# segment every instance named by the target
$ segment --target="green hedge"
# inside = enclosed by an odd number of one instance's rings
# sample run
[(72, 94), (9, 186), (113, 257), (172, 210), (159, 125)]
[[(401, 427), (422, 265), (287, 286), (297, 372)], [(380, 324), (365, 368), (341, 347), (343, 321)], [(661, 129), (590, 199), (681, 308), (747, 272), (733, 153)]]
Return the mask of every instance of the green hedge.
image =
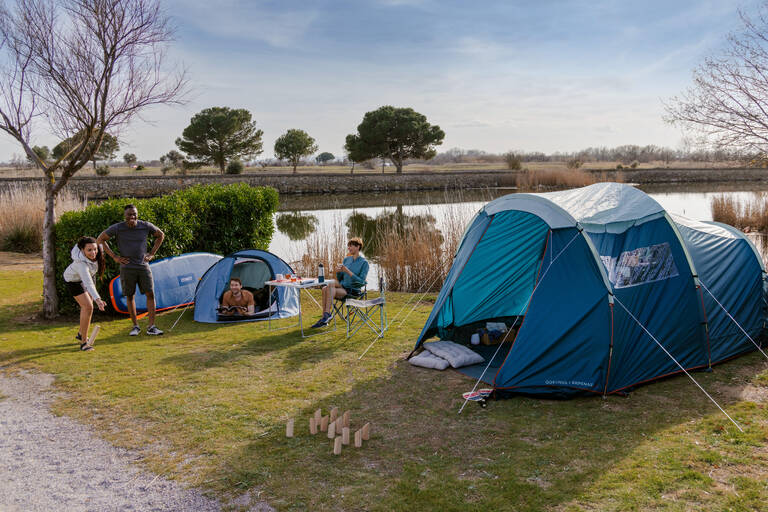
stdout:
[[(131, 203), (137, 206), (140, 220), (152, 222), (166, 234), (165, 240), (157, 254), (156, 259), (184, 253), (200, 251), (224, 255), (246, 248), (256, 248), (267, 250), (274, 231), (273, 216), (278, 204), (278, 194), (275, 189), (266, 187), (252, 187), (246, 184), (196, 186), (153, 199), (114, 199), (90, 205), (84, 211), (64, 213), (56, 224), (56, 260), (57, 290), (61, 313), (77, 312), (77, 305), (66, 293), (63, 277), (64, 270), (71, 262), (70, 251), (82, 235), (96, 237), (110, 225), (124, 220), (123, 215), (125, 205)], [(107, 267), (103, 279), (96, 282), (103, 299), (109, 303), (108, 283), (119, 274), (119, 266), (107, 256)], [(152, 243), (151, 238), (147, 241), (150, 248)], [(112, 240), (110, 245), (117, 250)]]

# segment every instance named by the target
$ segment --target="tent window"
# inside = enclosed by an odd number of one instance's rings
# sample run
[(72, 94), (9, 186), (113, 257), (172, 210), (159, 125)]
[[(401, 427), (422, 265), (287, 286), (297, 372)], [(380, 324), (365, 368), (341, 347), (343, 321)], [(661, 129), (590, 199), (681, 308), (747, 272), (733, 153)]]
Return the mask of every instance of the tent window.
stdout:
[(605, 266), (611, 282), (616, 289), (636, 286), (675, 277), (679, 275), (671, 250), (670, 243), (665, 243), (653, 245), (623, 252), (616, 259), (609, 256), (601, 256), (601, 260)]

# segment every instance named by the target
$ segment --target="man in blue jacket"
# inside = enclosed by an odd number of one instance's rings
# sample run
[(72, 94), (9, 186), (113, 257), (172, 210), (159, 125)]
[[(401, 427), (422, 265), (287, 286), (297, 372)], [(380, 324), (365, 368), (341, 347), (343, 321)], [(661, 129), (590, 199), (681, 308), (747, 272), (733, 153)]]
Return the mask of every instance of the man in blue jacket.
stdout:
[(359, 296), (362, 288), (366, 285), (366, 279), (369, 269), (369, 262), (359, 253), (363, 246), (362, 240), (356, 236), (348, 240), (348, 254), (340, 265), (336, 266), (336, 277), (338, 284), (330, 284), (322, 289), (323, 309), (323, 316), (311, 327), (316, 328), (326, 326), (332, 317), (331, 313), (334, 298), (340, 299), (348, 295)]

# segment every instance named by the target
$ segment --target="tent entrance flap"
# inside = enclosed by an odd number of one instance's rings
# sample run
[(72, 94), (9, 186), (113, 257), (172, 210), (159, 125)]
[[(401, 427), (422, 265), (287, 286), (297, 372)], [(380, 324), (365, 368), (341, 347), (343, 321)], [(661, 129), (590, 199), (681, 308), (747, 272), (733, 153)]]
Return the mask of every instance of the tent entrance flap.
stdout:
[(547, 246), (549, 227), (540, 217), (527, 212), (513, 210), (496, 213), (482, 238), (478, 243), (452, 290), (452, 326), (461, 326), (502, 317), (513, 317), (525, 314), (528, 299), (535, 285), (541, 261)]

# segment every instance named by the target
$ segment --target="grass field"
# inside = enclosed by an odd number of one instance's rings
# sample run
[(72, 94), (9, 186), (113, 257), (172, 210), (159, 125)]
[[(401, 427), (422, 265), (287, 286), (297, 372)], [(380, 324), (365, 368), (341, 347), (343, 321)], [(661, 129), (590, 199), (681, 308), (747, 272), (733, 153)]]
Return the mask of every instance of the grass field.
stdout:
[[(57, 388), (67, 393), (55, 403), (56, 411), (90, 425), (113, 444), (137, 450), (141, 464), (161, 474), (200, 487), (223, 499), (247, 493), (268, 501), (279, 510), (594, 511), (659, 510), (668, 511), (707, 510), (766, 511), (768, 491), (768, 364), (755, 353), (718, 366), (713, 373), (696, 373), (696, 378), (745, 428), (741, 434), (685, 377), (672, 378), (637, 389), (628, 397), (586, 398), (563, 401), (516, 398), (490, 403), (485, 410), (471, 403), (460, 416), (461, 393), (472, 388), (473, 382), (455, 372), (416, 369), (404, 361), (431, 307), (423, 303), (400, 327), (401, 314), (393, 328), (362, 360), (357, 360), (371, 339), (363, 334), (345, 341), (343, 330), (302, 341), (295, 329), (269, 332), (265, 323), (217, 326), (193, 323), (188, 311), (173, 331), (167, 332), (178, 313), (160, 315), (158, 325), (167, 331), (165, 337), (128, 337), (129, 320), (98, 318), (102, 329), (93, 354), (76, 350), (74, 321), (42, 322), (34, 316), (40, 308), (41, 271), (21, 258), (5, 254), (0, 267), (0, 367), (8, 374), (22, 368), (55, 374)], [(351, 410), (353, 428), (368, 420), (373, 424), (372, 439), (361, 450), (347, 449), (338, 457), (331, 455), (331, 443), (324, 435), (308, 436), (307, 417), (320, 406), (326, 415), (332, 405)], [(390, 316), (395, 316), (411, 295), (388, 294)], [(297, 438), (284, 438), (286, 419), (296, 418)]]

